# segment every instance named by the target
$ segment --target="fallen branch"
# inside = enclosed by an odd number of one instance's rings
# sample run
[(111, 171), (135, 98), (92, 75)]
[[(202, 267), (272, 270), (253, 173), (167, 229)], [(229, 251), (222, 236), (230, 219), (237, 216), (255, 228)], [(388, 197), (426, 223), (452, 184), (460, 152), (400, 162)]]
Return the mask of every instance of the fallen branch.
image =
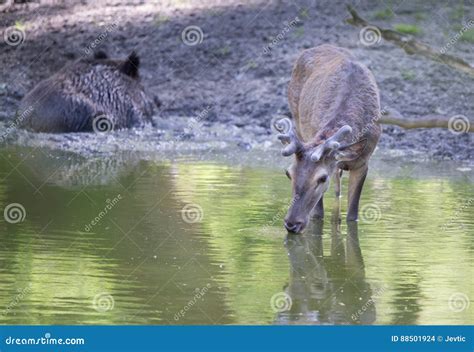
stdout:
[(430, 115), (414, 118), (404, 118), (398, 111), (391, 109), (385, 109), (382, 113), (381, 117), (377, 122), (381, 124), (394, 125), (407, 129), (424, 128), (446, 128), (456, 132), (474, 132), (474, 121), (462, 115), (458, 115), (450, 117), (439, 115)]
[(408, 55), (416, 54), (427, 58), (437, 62), (443, 63), (451, 67), (474, 76), (474, 68), (467, 62), (462, 59), (452, 55), (446, 54), (439, 50), (433, 48), (428, 45), (418, 41), (412, 37), (390, 29), (385, 29), (372, 24), (368, 22), (360, 16), (352, 6), (348, 5), (347, 8), (353, 18), (346, 19), (346, 22), (357, 27), (371, 27), (379, 31), (382, 38), (386, 40), (394, 43), (403, 49)]

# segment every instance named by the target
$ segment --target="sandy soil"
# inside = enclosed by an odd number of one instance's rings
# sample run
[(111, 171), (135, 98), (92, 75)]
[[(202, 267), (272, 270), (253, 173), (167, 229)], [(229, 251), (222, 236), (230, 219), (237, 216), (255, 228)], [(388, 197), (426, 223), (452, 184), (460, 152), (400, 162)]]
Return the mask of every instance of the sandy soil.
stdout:
[[(192, 139), (199, 134), (192, 126), (183, 125), (183, 120), (198, 116), (200, 132), (212, 125), (215, 131), (230, 126), (225, 138), (245, 149), (253, 148), (253, 140), (263, 143), (271, 138), (270, 120), (276, 115), (289, 113), (286, 97), (286, 89), (293, 63), (301, 50), (324, 43), (331, 43), (348, 48), (374, 72), (382, 94), (382, 105), (394, 108), (408, 116), (436, 113), (472, 116), (474, 96), (472, 79), (443, 65), (407, 55), (400, 49), (385, 41), (368, 47), (360, 42), (358, 29), (344, 23), (348, 15), (345, 6), (349, 2), (366, 18), (386, 27), (399, 23), (416, 24), (422, 31), (417, 38), (439, 48), (445, 47), (461, 26), (474, 17), (474, 2), (465, 1), (462, 13), (458, 1), (390, 1), (395, 16), (388, 19), (376, 19), (378, 12), (388, 9), (383, 1), (239, 1), (235, 0), (179, 1), (107, 1), (70, 1), (23, 5), (8, 13), (0, 15), (0, 32), (16, 24), (23, 29), (25, 36), (22, 45), (12, 46), (1, 41), (0, 118), (7, 127), (22, 96), (38, 82), (47, 77), (68, 62), (81, 57), (96, 39), (100, 38), (97, 48), (107, 51), (110, 56), (123, 57), (135, 49), (142, 58), (142, 79), (152, 93), (158, 95), (163, 104), (157, 115), (158, 130), (133, 131), (108, 148), (135, 148), (134, 139), (138, 133), (159, 149), (158, 140), (171, 130), (171, 138)], [(472, 160), (472, 134), (456, 134), (440, 129), (406, 131), (395, 127), (385, 126), (379, 149), (390, 151), (402, 151), (438, 159)], [(80, 148), (81, 137), (52, 136), (40, 137), (20, 133), (22, 144), (43, 138), (51, 145), (68, 147), (72, 138), (75, 142), (74, 148)], [(460, 40), (449, 47), (448, 52), (462, 57), (469, 62), (474, 62), (472, 43)], [(181, 35), (187, 26), (197, 26), (204, 33), (196, 45), (186, 45)], [(213, 133), (214, 138), (219, 139), (219, 133)], [(88, 136), (88, 148), (93, 137)]]

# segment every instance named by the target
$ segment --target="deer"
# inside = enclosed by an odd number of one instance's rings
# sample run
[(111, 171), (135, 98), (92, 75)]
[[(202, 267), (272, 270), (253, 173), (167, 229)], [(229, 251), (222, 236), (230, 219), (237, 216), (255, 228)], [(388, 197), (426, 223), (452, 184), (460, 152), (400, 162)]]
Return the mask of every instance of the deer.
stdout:
[(281, 153), (284, 157), (294, 156), (291, 166), (285, 170), (292, 184), (292, 201), (284, 220), (284, 227), (291, 233), (302, 233), (311, 217), (322, 219), (324, 215), (323, 196), (329, 188), (330, 180), (334, 180), (336, 197), (339, 201), (341, 194), (341, 179), (343, 171), (349, 171), (348, 202), (347, 221), (357, 221), (361, 193), (368, 171), (368, 162), (375, 149), (381, 134), (381, 128), (377, 122), (380, 117), (380, 101), (379, 92), (374, 76), (366, 66), (356, 60), (347, 49), (325, 44), (302, 51), (294, 66), (288, 88), (288, 101), (293, 121), (286, 117), (275, 121), (273, 125), (279, 133), (277, 137), (284, 146)]

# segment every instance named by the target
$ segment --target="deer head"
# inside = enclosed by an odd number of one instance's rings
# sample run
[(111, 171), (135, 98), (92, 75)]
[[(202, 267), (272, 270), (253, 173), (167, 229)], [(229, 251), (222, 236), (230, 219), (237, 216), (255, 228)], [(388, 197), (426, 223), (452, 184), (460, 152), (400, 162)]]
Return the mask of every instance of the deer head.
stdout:
[(302, 231), (309, 222), (310, 214), (329, 187), (330, 178), (337, 169), (339, 162), (348, 162), (357, 159), (367, 144), (366, 139), (347, 145), (342, 145), (342, 140), (352, 132), (352, 128), (347, 125), (342, 126), (330, 137), (318, 144), (312, 143), (305, 144), (300, 139), (290, 119), (286, 118), (274, 122), (274, 127), (279, 133), (278, 138), (284, 145), (282, 152), (283, 156), (295, 155), (294, 162), (286, 171), (286, 175), (292, 181), (292, 194), (293, 198), (285, 219), (285, 226), (288, 231), (298, 233)]

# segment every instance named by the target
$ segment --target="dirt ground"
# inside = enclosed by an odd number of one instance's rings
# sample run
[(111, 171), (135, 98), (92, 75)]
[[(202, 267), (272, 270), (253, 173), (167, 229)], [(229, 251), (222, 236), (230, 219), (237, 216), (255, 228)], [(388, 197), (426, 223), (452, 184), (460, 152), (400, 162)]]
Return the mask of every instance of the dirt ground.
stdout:
[[(289, 114), (286, 91), (294, 61), (303, 49), (325, 43), (332, 43), (349, 49), (373, 71), (381, 91), (382, 105), (397, 109), (406, 116), (418, 116), (431, 113), (472, 116), (474, 95), (472, 78), (443, 65), (414, 56), (409, 56), (398, 47), (383, 41), (372, 46), (363, 45), (359, 39), (359, 30), (343, 22), (349, 16), (345, 6), (350, 3), (367, 19), (388, 28), (398, 23), (415, 24), (421, 31), (417, 38), (437, 48), (444, 48), (464, 24), (474, 18), (474, 2), (444, 1), (375, 0), (371, 1), (247, 1), (229, 0), (121, 1), (117, 0), (97, 1), (85, 0), (22, 5), (0, 16), (0, 32), (16, 24), (25, 34), (21, 45), (13, 46), (0, 42), (0, 81), (0, 118), (5, 126), (14, 115), (19, 99), (39, 81), (49, 76), (67, 63), (84, 55), (95, 41), (97, 49), (108, 51), (110, 56), (124, 57), (135, 49), (142, 58), (141, 76), (144, 83), (163, 103), (157, 115), (158, 126), (183, 135), (182, 120), (197, 117), (204, 126), (228, 126), (234, 132), (235, 142), (247, 149), (252, 147), (251, 138), (260, 140), (271, 139), (270, 121), (276, 114)], [(472, 133), (456, 134), (442, 129), (406, 130), (385, 125), (379, 148), (389, 151), (415, 152), (426, 157), (438, 159), (472, 160)], [(469, 62), (474, 62), (471, 42), (459, 40), (448, 47), (448, 53), (457, 55)], [(183, 30), (189, 26), (197, 26), (197, 42), (191, 34), (183, 40)], [(195, 133), (191, 128), (185, 135), (192, 140)], [(162, 135), (147, 131), (152, 138)], [(394, 15), (384, 15), (390, 7)], [(66, 138), (57, 143), (68, 143)]]

